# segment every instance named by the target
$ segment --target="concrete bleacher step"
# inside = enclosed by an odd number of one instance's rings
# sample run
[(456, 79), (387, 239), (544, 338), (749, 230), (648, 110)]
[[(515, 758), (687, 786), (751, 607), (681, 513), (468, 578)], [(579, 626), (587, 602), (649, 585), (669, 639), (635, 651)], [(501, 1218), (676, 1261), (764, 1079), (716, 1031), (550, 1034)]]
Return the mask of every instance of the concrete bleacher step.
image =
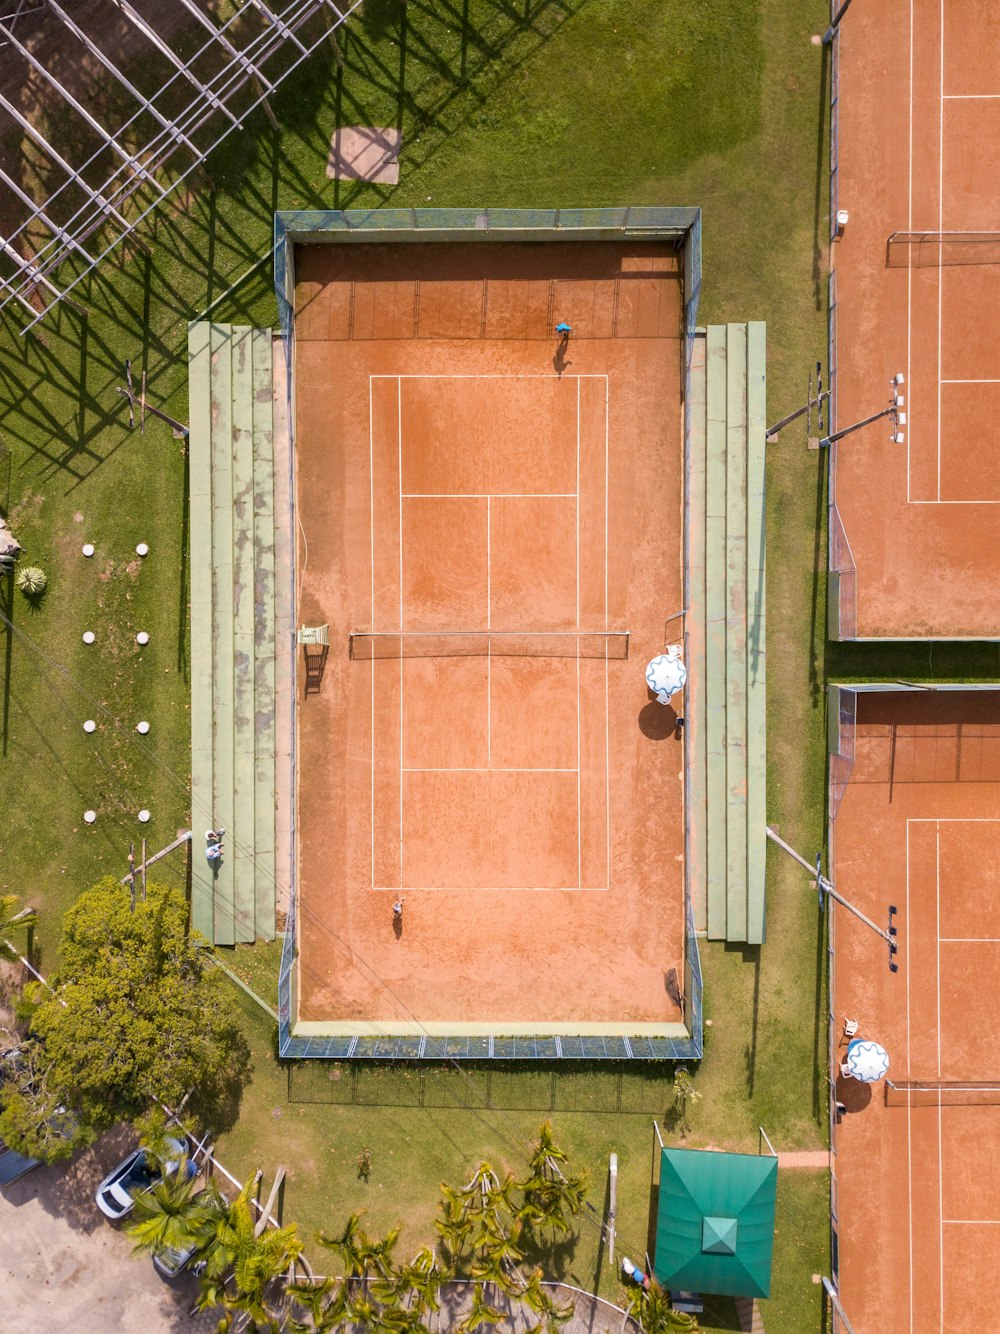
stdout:
[(692, 681), (689, 691), (689, 872), (696, 925), (711, 938), (758, 944), (764, 939), (764, 875), (766, 771), (764, 617), (764, 511), (765, 325), (753, 322), (709, 327), (697, 335), (692, 356), (688, 472), (688, 596), (687, 639)]
[(195, 927), (219, 945), (274, 935), (274, 631), (274, 483), (270, 331), (196, 322), (189, 327), (189, 379), (191, 404), (192, 660), (192, 815), (195, 829), (225, 827), (225, 856), (214, 864), (194, 856), (192, 920)]

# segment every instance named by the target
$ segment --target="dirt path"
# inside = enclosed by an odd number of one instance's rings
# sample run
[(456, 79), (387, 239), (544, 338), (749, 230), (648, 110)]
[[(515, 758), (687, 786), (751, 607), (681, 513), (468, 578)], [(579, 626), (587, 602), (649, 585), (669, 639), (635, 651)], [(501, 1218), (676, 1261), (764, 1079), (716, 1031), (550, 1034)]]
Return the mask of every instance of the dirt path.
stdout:
[(32, 1334), (43, 1329), (52, 1334), (72, 1330), (76, 1334), (165, 1334), (176, 1331), (198, 1331), (214, 1329), (214, 1316), (188, 1317), (198, 1291), (191, 1277), (172, 1284), (161, 1281), (148, 1258), (132, 1256), (129, 1239), (101, 1216), (93, 1199), (98, 1183), (132, 1146), (123, 1131), (115, 1131), (68, 1165), (40, 1168), (0, 1191), (0, 1235), (4, 1240), (0, 1287), (3, 1293), (3, 1327), (7, 1334)]

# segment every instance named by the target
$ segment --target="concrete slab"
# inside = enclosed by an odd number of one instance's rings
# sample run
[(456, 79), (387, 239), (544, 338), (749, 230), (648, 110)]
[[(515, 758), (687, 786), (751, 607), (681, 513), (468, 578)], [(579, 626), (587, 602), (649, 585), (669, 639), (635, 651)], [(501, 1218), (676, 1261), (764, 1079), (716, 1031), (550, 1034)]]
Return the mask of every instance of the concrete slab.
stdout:
[(401, 147), (401, 132), (394, 128), (368, 127), (339, 127), (333, 135), (327, 166), (327, 174), (330, 179), (363, 180), (374, 183), (397, 184), (399, 177), (399, 154)]

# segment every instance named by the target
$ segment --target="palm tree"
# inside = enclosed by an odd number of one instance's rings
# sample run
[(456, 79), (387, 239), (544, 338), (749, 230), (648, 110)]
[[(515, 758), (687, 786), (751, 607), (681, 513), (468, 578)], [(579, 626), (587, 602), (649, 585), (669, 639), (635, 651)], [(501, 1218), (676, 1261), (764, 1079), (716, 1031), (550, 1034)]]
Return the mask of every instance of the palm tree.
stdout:
[(327, 1334), (341, 1328), (349, 1311), (348, 1289), (345, 1281), (327, 1278), (320, 1282), (306, 1281), (288, 1284), (285, 1289), (285, 1296), (291, 1300), (294, 1308), (304, 1309), (304, 1315), (301, 1319), (294, 1309), (288, 1318), (288, 1329), (294, 1334)]
[(197, 1189), (194, 1181), (188, 1174), (186, 1160), (182, 1160), (177, 1171), (166, 1174), (148, 1190), (135, 1196), (134, 1221), (125, 1231), (132, 1238), (134, 1251), (156, 1254), (168, 1249), (180, 1252), (209, 1239), (215, 1204), (208, 1193)]
[(357, 1287), (366, 1274), (366, 1246), (368, 1240), (360, 1227), (360, 1223), (365, 1211), (358, 1211), (350, 1214), (340, 1234), (336, 1236), (330, 1236), (322, 1231), (317, 1235), (320, 1244), (338, 1253), (343, 1261), (345, 1273), (350, 1291)]
[(637, 1318), (646, 1334), (668, 1334), (675, 1330), (697, 1331), (699, 1327), (696, 1318), (688, 1313), (674, 1311), (671, 1307), (668, 1294), (655, 1280), (651, 1280), (648, 1288), (640, 1289), (634, 1293), (629, 1302), (629, 1314)]
[(478, 1284), (473, 1289), (470, 1310), (458, 1328), (461, 1334), (474, 1334), (483, 1329), (501, 1324), (508, 1318), (506, 1313), (498, 1308), (490, 1305), (486, 1300), (485, 1287)]
[(517, 1217), (531, 1228), (566, 1235), (572, 1230), (567, 1214), (576, 1215), (585, 1203), (586, 1175), (567, 1176), (560, 1165), (567, 1162), (566, 1154), (555, 1144), (550, 1121), (545, 1121), (540, 1128), (538, 1142), (529, 1161), (529, 1175), (521, 1185), (523, 1200)]
[(427, 1247), (422, 1247), (408, 1266), (403, 1269), (409, 1291), (412, 1295), (411, 1309), (422, 1315), (429, 1312), (436, 1312), (440, 1310), (439, 1294), (441, 1286), (448, 1275), (439, 1263), (436, 1254)]
[(249, 1202), (254, 1183), (250, 1181), (234, 1200), (228, 1203), (211, 1184), (211, 1216), (205, 1227), (209, 1235), (204, 1255), (205, 1267), (198, 1306), (201, 1311), (220, 1304), (227, 1309), (229, 1321), (235, 1311), (246, 1315), (254, 1328), (277, 1329), (281, 1320), (269, 1306), (274, 1282), (287, 1271), (302, 1254), (302, 1245), (295, 1226), (265, 1229), (259, 1237), (255, 1233), (256, 1224)]
[(13, 895), (0, 895), (0, 959), (11, 962), (27, 962), (6, 937), (10, 931), (33, 928), (37, 921), (37, 913), (30, 906), (18, 909), (19, 899)]
[(473, 1227), (472, 1220), (468, 1217), (461, 1194), (446, 1183), (442, 1183), (440, 1187), (443, 1198), (441, 1204), (442, 1217), (435, 1221), (435, 1226), (453, 1263), (457, 1263), (464, 1251)]

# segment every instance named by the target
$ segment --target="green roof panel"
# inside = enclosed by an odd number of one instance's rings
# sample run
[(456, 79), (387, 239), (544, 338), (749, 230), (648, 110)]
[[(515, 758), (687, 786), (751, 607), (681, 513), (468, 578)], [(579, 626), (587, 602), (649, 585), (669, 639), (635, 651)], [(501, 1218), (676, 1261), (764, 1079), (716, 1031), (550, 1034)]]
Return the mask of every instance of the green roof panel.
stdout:
[(655, 1277), (663, 1286), (708, 1294), (767, 1298), (770, 1288), (778, 1159), (771, 1157), (666, 1148), (662, 1149), (654, 1270)]

